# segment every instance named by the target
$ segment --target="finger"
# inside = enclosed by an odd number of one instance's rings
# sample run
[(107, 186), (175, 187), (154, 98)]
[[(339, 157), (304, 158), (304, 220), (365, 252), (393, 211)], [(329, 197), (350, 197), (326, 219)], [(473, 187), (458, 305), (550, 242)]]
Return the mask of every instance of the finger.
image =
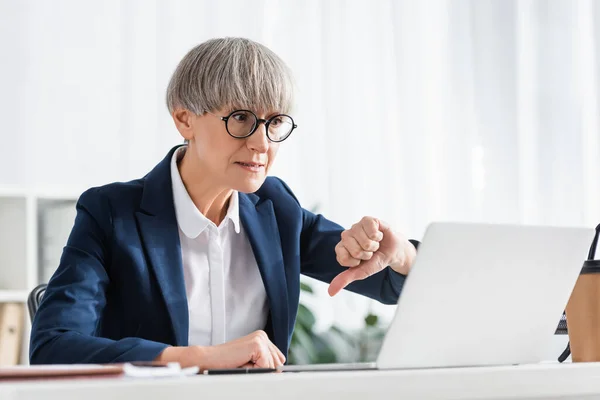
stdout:
[(380, 231), (385, 235), (385, 233), (391, 231), (391, 226), (386, 222), (382, 220), (378, 220), (379, 230)]
[(363, 262), (361, 266), (349, 269), (337, 275), (331, 282), (328, 289), (329, 296), (334, 296), (351, 283), (357, 280), (362, 280), (378, 272), (382, 269), (380, 260), (378, 259), (381, 257), (376, 254), (371, 260)]
[(255, 367), (264, 368), (274, 368), (273, 358), (270, 349), (266, 343), (262, 343), (259, 348), (255, 358), (253, 360)]
[(380, 230), (379, 224), (380, 222), (376, 218), (370, 217), (363, 217), (360, 222), (360, 225), (366, 234), (368, 238), (375, 241), (379, 241), (383, 239), (383, 234)]
[(273, 358), (275, 367), (277, 367), (282, 366), (285, 362), (285, 358), (279, 349), (272, 343), (269, 344), (269, 345)]
[(270, 350), (268, 345), (266, 345), (264, 350), (263, 355), (265, 362), (263, 363), (263, 367), (266, 368), (273, 368), (275, 367), (275, 363), (273, 357), (273, 355)]
[[(378, 240), (373, 240), (369, 237), (364, 229), (362, 225), (358, 227), (357, 231), (354, 236), (355, 239), (359, 244), (364, 251), (372, 252), (376, 252), (379, 248), (380, 245)], [(378, 233), (382, 234), (381, 232)]]
[(273, 344), (274, 348), (275, 348), (277, 353), (279, 357), (279, 359), (283, 366), (284, 363), (285, 365), (286, 360), (286, 356), (283, 353), (278, 347)]
[(339, 242), (335, 249), (336, 253), (336, 259), (341, 266), (348, 267), (355, 267), (359, 265), (361, 261), (352, 257), (342, 242)]
[[(342, 244), (350, 254), (352, 258), (360, 260), (369, 260), (373, 255), (373, 251), (366, 251), (355, 237), (350, 233), (343, 236)], [(359, 231), (363, 231), (362, 230), (359, 226)], [(377, 243), (376, 241), (372, 243)]]
[(249, 362), (239, 367), (240, 368), (255, 368), (256, 366), (257, 365), (251, 362)]
[(269, 358), (268, 359), (268, 368), (275, 368), (275, 364), (274, 355), (273, 355), (271, 350), (269, 344), (265, 344), (265, 350), (264, 348), (265, 357)]

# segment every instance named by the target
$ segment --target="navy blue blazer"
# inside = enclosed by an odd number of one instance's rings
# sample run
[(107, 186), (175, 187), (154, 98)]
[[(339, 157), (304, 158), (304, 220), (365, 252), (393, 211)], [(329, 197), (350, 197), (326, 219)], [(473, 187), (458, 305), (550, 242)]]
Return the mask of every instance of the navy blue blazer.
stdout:
[[(123, 183), (115, 183), (91, 189), (82, 194), (77, 203), (77, 216), (58, 268), (48, 285), (46, 293), (33, 322), (30, 346), (30, 362), (34, 364), (57, 363), (104, 363), (154, 360), (168, 345), (188, 346), (188, 311), (177, 222), (174, 207), (169, 163), (175, 148), (143, 179)], [(270, 313), (265, 329), (271, 340), (285, 355), (288, 351), (299, 303), (300, 273), (328, 283), (344, 269), (337, 263), (334, 248), (340, 239), (342, 227), (302, 208), (287, 185), (279, 179), (270, 176), (255, 194), (239, 194), (240, 220), (249, 238), (267, 294)], [(352, 283), (347, 289), (387, 304), (396, 304), (405, 277), (387, 268), (365, 280)]]

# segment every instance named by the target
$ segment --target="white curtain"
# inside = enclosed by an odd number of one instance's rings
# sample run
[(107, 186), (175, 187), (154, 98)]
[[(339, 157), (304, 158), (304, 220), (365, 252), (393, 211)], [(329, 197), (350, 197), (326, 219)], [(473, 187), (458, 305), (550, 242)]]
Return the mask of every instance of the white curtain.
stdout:
[[(193, 45), (215, 36), (244, 36), (264, 43), (284, 58), (295, 72), (299, 92), (295, 117), (299, 128), (282, 147), (274, 172), (288, 182), (306, 208), (317, 208), (328, 217), (347, 226), (367, 214), (384, 218), (412, 238), (419, 238), (430, 221), (447, 220), (592, 226), (600, 221), (600, 161), (599, 102), (600, 3), (589, 0), (474, 0), (470, 1), (314, 0), (217, 0), (94, 0), (0, 0), (0, 185), (72, 188), (81, 190), (92, 185), (141, 177), (161, 159), (172, 145), (181, 142), (164, 105), (164, 89), (178, 61)], [(367, 304), (347, 294), (327, 304), (322, 291), (318, 297), (324, 325), (344, 314), (346, 323), (359, 325)], [(376, 308), (388, 316), (394, 308)]]

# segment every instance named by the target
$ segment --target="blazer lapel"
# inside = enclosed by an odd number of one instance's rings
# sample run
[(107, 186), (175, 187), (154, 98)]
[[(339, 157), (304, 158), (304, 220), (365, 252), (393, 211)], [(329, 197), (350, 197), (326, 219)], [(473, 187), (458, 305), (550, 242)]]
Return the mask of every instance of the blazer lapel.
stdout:
[(170, 170), (170, 164), (173, 153), (177, 148), (173, 148), (165, 159), (160, 163), (146, 176), (141, 204), (141, 210), (136, 213), (136, 217), (149, 265), (154, 273), (166, 305), (172, 325), (176, 346), (188, 346), (189, 319), (178, 227), (174, 208)]
[(254, 195), (247, 195), (239, 193), (240, 207), (240, 218), (248, 237), (261, 274), (269, 302), (273, 332), (273, 342), (284, 353), (288, 346), (288, 323), (289, 319), (287, 287), (282, 250), (277, 223), (272, 202), (268, 200), (253, 202), (259, 198)]

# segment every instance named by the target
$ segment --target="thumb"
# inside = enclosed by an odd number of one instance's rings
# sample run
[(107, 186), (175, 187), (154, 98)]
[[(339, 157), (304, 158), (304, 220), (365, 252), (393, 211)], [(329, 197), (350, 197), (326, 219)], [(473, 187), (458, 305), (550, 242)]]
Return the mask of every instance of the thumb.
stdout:
[(337, 275), (331, 282), (328, 288), (328, 293), (330, 296), (334, 296), (338, 293), (354, 280), (352, 274), (353, 270), (359, 267), (354, 267), (356, 268), (349, 269)]
[(351, 283), (357, 280), (362, 280), (370, 276), (379, 271), (378, 265), (380, 262), (378, 253), (375, 253), (372, 259), (362, 262), (359, 266), (350, 268), (337, 275), (331, 282), (328, 289), (329, 296), (334, 296)]

